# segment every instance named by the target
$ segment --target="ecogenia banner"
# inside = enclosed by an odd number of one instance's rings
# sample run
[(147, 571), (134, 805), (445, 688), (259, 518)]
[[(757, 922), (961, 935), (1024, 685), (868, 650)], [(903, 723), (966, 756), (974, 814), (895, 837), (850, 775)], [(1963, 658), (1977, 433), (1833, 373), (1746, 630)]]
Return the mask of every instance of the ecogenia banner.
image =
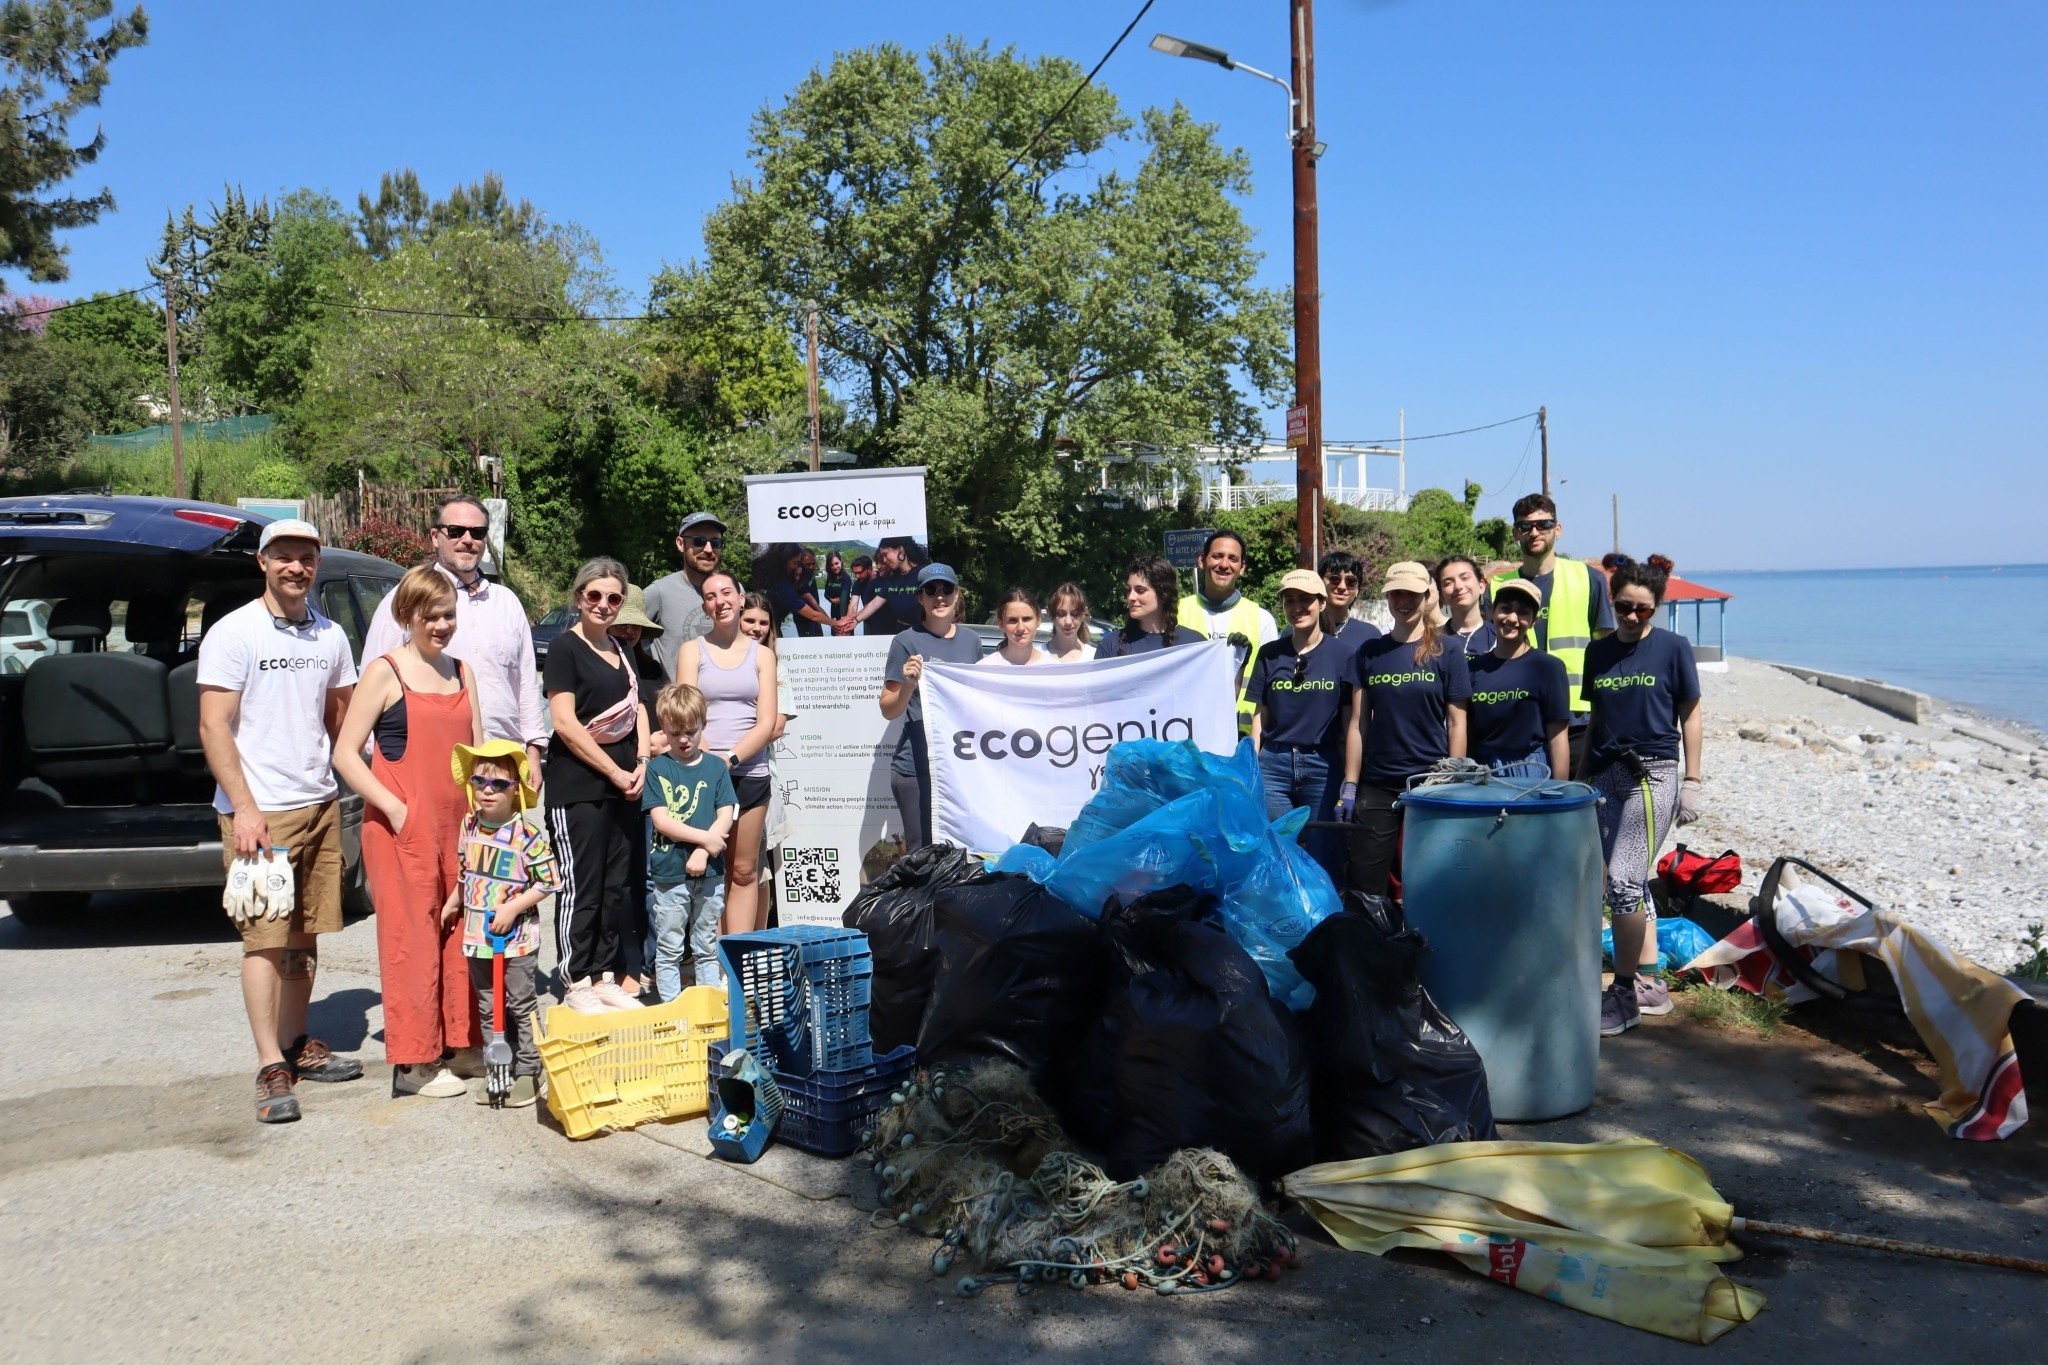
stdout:
[(989, 667), (927, 663), (921, 687), (934, 790), (933, 837), (982, 853), (1002, 852), (1020, 839), (1031, 823), (1064, 828), (1078, 814), (1100, 784), (1108, 752), (1117, 743), (1139, 739), (1191, 741), (1207, 752), (1228, 755), (1236, 745), (1232, 654), (1228, 642), (1218, 641), (1081, 664)]
[(904, 624), (894, 604), (914, 602), (914, 573), (929, 558), (922, 468), (759, 475), (746, 479), (748, 514), (753, 543), (753, 588), (768, 594), (778, 619), (777, 662), (788, 726), (771, 751), (772, 780), (783, 825), (775, 867), (781, 923), (838, 925), (844, 907), (871, 876), (904, 849), (900, 817), (889, 790), (888, 769), (902, 722), (883, 719), (878, 703), (890, 639)]

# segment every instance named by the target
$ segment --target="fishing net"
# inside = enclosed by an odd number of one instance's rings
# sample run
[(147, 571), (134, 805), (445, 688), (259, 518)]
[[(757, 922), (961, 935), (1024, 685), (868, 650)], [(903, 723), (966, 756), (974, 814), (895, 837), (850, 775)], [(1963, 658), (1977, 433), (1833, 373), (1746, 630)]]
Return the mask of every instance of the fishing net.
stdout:
[(958, 1291), (969, 1296), (994, 1283), (1014, 1281), (1022, 1294), (1041, 1284), (1078, 1287), (1114, 1281), (1167, 1293), (1196, 1292), (1278, 1275), (1301, 1262), (1295, 1236), (1261, 1205), (1256, 1189), (1228, 1158), (1210, 1149), (1176, 1151), (1141, 1178), (1119, 1183), (1075, 1150), (1051, 1109), (1034, 1091), (1025, 1072), (1010, 1063), (986, 1062), (919, 1072), (879, 1116), (867, 1151), (895, 1222), (942, 1239), (932, 1258), (933, 1275), (945, 1275), (959, 1259), (975, 1271), (958, 1280)]

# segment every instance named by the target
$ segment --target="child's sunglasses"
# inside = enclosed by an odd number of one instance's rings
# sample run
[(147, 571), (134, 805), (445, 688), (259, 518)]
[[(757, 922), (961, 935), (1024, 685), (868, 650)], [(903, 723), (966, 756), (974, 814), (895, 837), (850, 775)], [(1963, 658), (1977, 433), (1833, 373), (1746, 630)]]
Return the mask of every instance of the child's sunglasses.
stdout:
[(512, 779), (479, 775), (469, 777), (469, 784), (477, 790), (495, 793), (500, 793), (512, 790), (518, 784)]

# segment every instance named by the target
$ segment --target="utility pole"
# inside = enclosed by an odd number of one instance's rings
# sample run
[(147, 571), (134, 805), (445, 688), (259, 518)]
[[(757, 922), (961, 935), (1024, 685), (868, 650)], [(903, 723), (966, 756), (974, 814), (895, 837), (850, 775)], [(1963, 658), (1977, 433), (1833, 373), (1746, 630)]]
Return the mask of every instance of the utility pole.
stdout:
[(1541, 492), (1548, 497), (1551, 491), (1549, 444), (1547, 422), (1547, 406), (1539, 406), (1538, 418), (1541, 448)]
[(166, 321), (167, 370), (173, 464), (173, 489), (175, 497), (182, 499), (187, 496), (182, 437), (182, 414), (178, 370), (175, 289), (175, 261), (164, 276), (164, 288)]
[(1622, 546), (1619, 515), (1618, 492), (1612, 494), (1613, 551), (1617, 554), (1621, 553)]
[(821, 469), (821, 446), (818, 329), (818, 308), (814, 302), (806, 302), (807, 320), (809, 455), (809, 470), (818, 473)]
[(1293, 113), (1292, 139), (1295, 333), (1297, 382), (1296, 405), (1306, 411), (1306, 440), (1297, 452), (1297, 564), (1313, 570), (1321, 550), (1321, 505), (1323, 498), (1323, 448), (1320, 357), (1319, 212), (1315, 169), (1319, 148), (1315, 135), (1312, 0), (1290, 0)]

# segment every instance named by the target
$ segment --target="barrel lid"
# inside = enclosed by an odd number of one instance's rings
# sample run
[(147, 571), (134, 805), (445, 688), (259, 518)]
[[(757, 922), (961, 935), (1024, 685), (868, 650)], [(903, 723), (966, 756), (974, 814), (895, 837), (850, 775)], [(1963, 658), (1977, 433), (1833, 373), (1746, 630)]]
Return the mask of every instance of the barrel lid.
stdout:
[(1410, 789), (1399, 800), (1408, 808), (1452, 812), (1510, 808), (1516, 813), (1543, 813), (1580, 808), (1594, 803), (1599, 796), (1589, 784), (1553, 779), (1488, 776), (1476, 780), (1449, 782)]

